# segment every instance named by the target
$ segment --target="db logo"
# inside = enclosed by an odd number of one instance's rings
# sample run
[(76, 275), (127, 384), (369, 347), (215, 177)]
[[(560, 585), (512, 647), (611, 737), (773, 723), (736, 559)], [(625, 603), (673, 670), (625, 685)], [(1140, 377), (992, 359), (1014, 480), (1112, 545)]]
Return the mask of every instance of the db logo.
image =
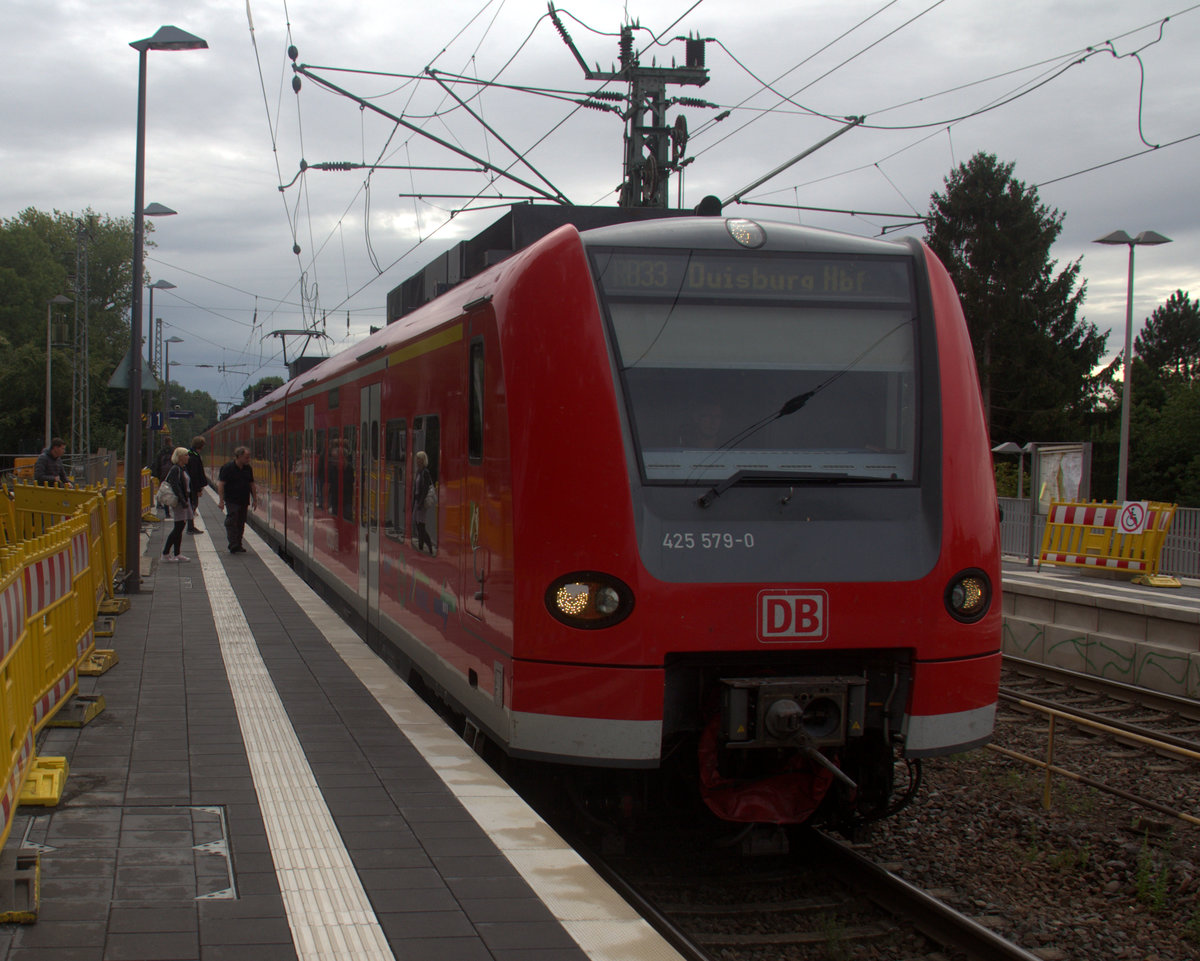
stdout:
[(827, 637), (828, 599), (826, 592), (817, 590), (761, 591), (758, 596), (758, 639), (763, 642), (812, 641), (822, 641)]

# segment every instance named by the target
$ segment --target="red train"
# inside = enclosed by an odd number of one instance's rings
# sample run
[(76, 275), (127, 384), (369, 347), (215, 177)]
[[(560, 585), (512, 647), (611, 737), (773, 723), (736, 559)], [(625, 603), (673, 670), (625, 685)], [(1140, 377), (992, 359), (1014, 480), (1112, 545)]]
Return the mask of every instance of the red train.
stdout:
[(1000, 665), (999, 540), (991, 462), (971, 347), (956, 291), (939, 261), (920, 242), (871, 240), (785, 224), (709, 217), (681, 217), (585, 230), (560, 228), (223, 421), (210, 434), (214, 466), (247, 445), (263, 496), (253, 519), (273, 544), (330, 593), (397, 670), (425, 684), (510, 756), (585, 767), (592, 804), (608, 789), (628, 808), (632, 783), (688, 783), (722, 819), (779, 823), (883, 816), (897, 805), (896, 764), (979, 746), (992, 734)]

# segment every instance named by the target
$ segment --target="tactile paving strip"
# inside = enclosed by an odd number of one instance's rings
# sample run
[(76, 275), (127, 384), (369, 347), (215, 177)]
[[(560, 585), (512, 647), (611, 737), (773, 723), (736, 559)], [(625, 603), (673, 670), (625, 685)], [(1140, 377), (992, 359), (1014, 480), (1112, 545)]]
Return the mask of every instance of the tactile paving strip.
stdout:
[(211, 545), (197, 541), (196, 547), (209, 596), (225, 665), (294, 943), (300, 961), (355, 959), (359, 961), (390, 961), (393, 956), (314, 777), (225, 572)]

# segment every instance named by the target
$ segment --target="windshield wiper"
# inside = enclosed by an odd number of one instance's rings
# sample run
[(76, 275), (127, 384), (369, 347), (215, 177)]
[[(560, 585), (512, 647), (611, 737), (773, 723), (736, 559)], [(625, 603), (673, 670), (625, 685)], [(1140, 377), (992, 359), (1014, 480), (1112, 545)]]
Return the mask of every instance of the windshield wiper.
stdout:
[(762, 480), (778, 481), (792, 486), (807, 483), (844, 483), (859, 484), (892, 483), (900, 479), (894, 476), (885, 477), (856, 475), (845, 472), (800, 472), (788, 471), (738, 470), (711, 488), (696, 501), (701, 508), (707, 508), (722, 494), (729, 489), (745, 481)]

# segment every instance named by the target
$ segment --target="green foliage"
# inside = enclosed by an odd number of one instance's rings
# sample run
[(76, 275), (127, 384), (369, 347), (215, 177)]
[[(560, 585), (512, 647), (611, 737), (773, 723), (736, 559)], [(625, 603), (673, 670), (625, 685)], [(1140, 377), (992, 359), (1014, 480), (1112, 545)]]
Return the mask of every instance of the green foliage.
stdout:
[(1135, 891), (1137, 899), (1148, 905), (1152, 912), (1157, 913), (1166, 906), (1169, 881), (1169, 869), (1167, 865), (1157, 865), (1153, 847), (1146, 836), (1139, 854), (1135, 879)]
[(1184, 935), (1185, 939), (1200, 945), (1200, 906), (1198, 906), (1184, 926)]
[(283, 378), (276, 376), (269, 376), (262, 379), (253, 385), (246, 388), (243, 395), (243, 404), (247, 406), (286, 383)]
[(990, 433), (994, 441), (1067, 440), (1086, 438), (1085, 425), (1106, 383), (1092, 374), (1104, 351), (1106, 336), (1077, 316), (1087, 285), (1079, 284), (1080, 262), (1075, 261), (1056, 273), (1048, 252), (1062, 229), (1063, 215), (1039, 202), (1036, 190), (1013, 178), (1013, 163), (1000, 163), (994, 155), (979, 153), (945, 178), (946, 192), (931, 196), (927, 242), (947, 267), (962, 300), (975, 353)]
[[(108, 388), (108, 381), (129, 349), (130, 328), (128, 320), (132, 290), (132, 218), (115, 219), (87, 210), (80, 216), (55, 210), (51, 214), (31, 208), (0, 222), (0, 383), (4, 404), (0, 409), (0, 453), (35, 453), (43, 448), (47, 303), (59, 293), (71, 298), (72, 304), (54, 308), (54, 319), (63, 321), (65, 343), (52, 349), (52, 433), (69, 439), (71, 427), (74, 348), (79, 325), (86, 323), (88, 338), (88, 385), (91, 404), (90, 431), (93, 448), (123, 449), (128, 407), (128, 391)], [(205, 417), (215, 422), (215, 405), (209, 397)], [(147, 232), (153, 233), (153, 223), (146, 223)]]
[(1190, 295), (1178, 289), (1166, 303), (1156, 309), (1135, 339), (1134, 348), (1137, 356), (1160, 383), (1191, 383), (1200, 375), (1200, 303), (1190, 301)]

